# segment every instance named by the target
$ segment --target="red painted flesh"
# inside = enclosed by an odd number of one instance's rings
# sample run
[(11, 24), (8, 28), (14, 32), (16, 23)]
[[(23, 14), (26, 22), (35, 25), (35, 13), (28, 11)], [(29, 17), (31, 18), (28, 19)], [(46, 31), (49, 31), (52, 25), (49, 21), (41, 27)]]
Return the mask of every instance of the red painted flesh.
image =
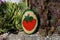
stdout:
[(36, 20), (34, 19), (31, 21), (26, 22), (25, 19), (22, 23), (24, 27), (27, 31), (30, 31), (34, 29), (36, 24)]

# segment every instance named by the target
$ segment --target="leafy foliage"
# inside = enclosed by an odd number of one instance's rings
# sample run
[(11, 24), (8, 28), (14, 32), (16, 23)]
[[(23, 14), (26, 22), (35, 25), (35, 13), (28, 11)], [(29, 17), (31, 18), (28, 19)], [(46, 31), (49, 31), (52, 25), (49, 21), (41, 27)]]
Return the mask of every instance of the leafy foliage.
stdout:
[(9, 2), (5, 3), (7, 2), (3, 2), (0, 6), (0, 33), (4, 32), (3, 33), (8, 32), (8, 30), (15, 29), (22, 30), (21, 19), (22, 19), (23, 11), (27, 9), (24, 9), (28, 7), (25, 5), (25, 3), (21, 5), (21, 3), (18, 4)]

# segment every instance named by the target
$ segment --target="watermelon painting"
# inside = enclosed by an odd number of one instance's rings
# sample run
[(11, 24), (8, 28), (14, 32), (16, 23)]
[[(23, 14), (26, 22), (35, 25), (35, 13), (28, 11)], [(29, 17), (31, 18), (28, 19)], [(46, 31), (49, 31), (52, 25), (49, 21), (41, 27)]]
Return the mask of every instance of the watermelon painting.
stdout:
[(26, 10), (23, 15), (22, 20), (22, 25), (23, 29), (27, 34), (31, 34), (34, 33), (35, 29), (36, 30), (38, 23), (37, 17), (36, 17), (35, 13), (31, 10)]

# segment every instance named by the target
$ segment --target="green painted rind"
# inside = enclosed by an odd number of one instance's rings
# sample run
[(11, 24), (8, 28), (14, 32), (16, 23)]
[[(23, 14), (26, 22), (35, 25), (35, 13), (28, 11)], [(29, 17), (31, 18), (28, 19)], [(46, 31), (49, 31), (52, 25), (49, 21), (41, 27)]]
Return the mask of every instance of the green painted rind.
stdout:
[[(32, 32), (31, 33), (27, 33), (24, 31), (27, 35), (28, 34), (29, 34), (29, 35), (34, 33), (35, 31), (36, 33), (36, 31), (38, 24), (38, 20), (37, 16), (33, 10), (27, 9), (29, 10), (25, 10), (23, 14), (24, 17), (25, 12), (28, 12), (26, 11), (30, 12), (29, 11), (32, 12), (33, 12), (36, 18), (37, 22), (37, 24), (35, 25), (37, 25), (34, 31)], [(22, 18), (23, 18), (23, 17), (22, 16)], [(22, 25), (22, 27), (23, 27), (23, 26)], [(23, 29), (24, 30), (24, 27)]]

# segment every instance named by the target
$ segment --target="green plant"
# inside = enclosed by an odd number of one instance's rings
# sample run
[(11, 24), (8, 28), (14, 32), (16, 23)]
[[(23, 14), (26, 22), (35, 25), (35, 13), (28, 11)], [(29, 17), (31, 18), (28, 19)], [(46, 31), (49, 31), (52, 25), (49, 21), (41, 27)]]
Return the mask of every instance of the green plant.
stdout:
[(28, 7), (26, 5), (25, 7), (25, 3), (21, 3), (24, 4), (22, 6), (20, 2), (19, 4), (18, 4), (10, 2), (2, 2), (2, 4), (0, 6), (0, 33), (4, 32), (3, 33), (8, 32), (8, 30), (15, 29), (20, 30), (24, 30), (22, 29), (21, 20), (23, 15), (23, 11), (27, 9), (24, 9)]

